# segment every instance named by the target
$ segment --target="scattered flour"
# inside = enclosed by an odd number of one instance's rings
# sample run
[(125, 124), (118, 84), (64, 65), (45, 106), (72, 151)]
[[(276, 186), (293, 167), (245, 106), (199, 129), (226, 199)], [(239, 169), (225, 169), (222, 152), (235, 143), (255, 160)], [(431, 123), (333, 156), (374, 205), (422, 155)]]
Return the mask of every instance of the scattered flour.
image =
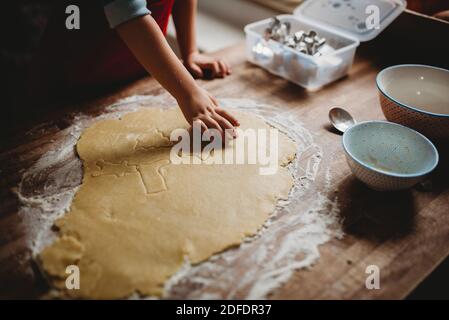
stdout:
[[(311, 189), (319, 173), (323, 152), (319, 145), (314, 142), (313, 135), (306, 130), (296, 115), (281, 111), (277, 108), (246, 99), (221, 99), (220, 102), (223, 107), (248, 110), (265, 118), (267, 122), (285, 132), (297, 143), (299, 155), (289, 167), (295, 182), (288, 199), (279, 203), (276, 210), (257, 235), (247, 238), (242, 245), (219, 254), (200, 264), (193, 266), (187, 261), (179, 271), (165, 283), (165, 297), (171, 298), (208, 299), (262, 299), (288, 281), (296, 270), (309, 267), (320, 257), (319, 246), (333, 238), (343, 236), (339, 219), (337, 198), (329, 199), (332, 178), (328, 167), (324, 179), (325, 190), (315, 191)], [(34, 256), (38, 253), (53, 240), (55, 236), (51, 229), (55, 220), (68, 211), (73, 198), (82, 180), (82, 165), (75, 153), (75, 145), (83, 130), (99, 119), (116, 118), (143, 107), (171, 107), (176, 102), (166, 94), (161, 96), (131, 96), (107, 107), (105, 114), (95, 118), (80, 114), (75, 116), (72, 126), (66, 128), (62, 134), (63, 138), (55, 142), (54, 149), (46, 153), (30, 168), (23, 175), (17, 194), (22, 204), (19, 212), (27, 227), (28, 242)], [(313, 193), (307, 202), (303, 200), (307, 195)], [(35, 184), (43, 186), (36, 191)]]

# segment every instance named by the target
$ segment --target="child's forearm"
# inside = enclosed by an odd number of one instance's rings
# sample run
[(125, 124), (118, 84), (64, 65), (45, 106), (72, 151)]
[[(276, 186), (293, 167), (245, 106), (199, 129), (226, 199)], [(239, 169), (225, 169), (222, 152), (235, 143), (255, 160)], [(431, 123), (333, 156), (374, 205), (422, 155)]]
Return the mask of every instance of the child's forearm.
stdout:
[(184, 59), (197, 50), (196, 37), (195, 27), (196, 19), (196, 14), (197, 0), (177, 0), (174, 4), (172, 13), (177, 35), (178, 42), (182, 57)]
[(178, 100), (186, 99), (200, 89), (195, 82), (193, 78), (185, 68), (171, 49), (159, 27), (151, 15), (146, 15), (126, 22), (117, 27), (118, 33), (139, 61), (154, 78), (168, 91)]
[(231, 130), (235, 138), (234, 126), (239, 126), (238, 120), (218, 106), (218, 102), (214, 98), (198, 85), (190, 74), (177, 57), (169, 46), (164, 36), (155, 20), (149, 15), (145, 15), (119, 25), (116, 29), (121, 37), (139, 61), (154, 78), (168, 91), (175, 97), (188, 123), (198, 123), (204, 131), (214, 127), (223, 137), (225, 134), (225, 130)]

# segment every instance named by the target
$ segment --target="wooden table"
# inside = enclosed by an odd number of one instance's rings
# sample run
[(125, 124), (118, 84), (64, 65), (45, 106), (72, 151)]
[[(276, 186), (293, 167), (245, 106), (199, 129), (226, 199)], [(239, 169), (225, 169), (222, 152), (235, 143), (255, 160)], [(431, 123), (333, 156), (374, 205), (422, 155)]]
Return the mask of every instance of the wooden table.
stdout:
[[(311, 269), (298, 271), (282, 288), (273, 293), (271, 297), (277, 299), (304, 299), (327, 298), (344, 299), (377, 298), (397, 299), (406, 297), (449, 253), (449, 176), (447, 159), (444, 155), (438, 173), (435, 177), (432, 191), (413, 190), (394, 194), (385, 194), (373, 192), (354, 179), (346, 163), (339, 136), (329, 129), (327, 114), (332, 105), (343, 105), (359, 120), (384, 119), (380, 109), (374, 79), (383, 63), (370, 48), (360, 50), (349, 76), (316, 92), (308, 92), (288, 82), (276, 77), (245, 61), (243, 44), (216, 53), (230, 61), (233, 66), (233, 75), (223, 80), (201, 81), (204, 87), (218, 97), (243, 97), (262, 101), (298, 115), (324, 151), (323, 161), (333, 172), (333, 192), (338, 192), (341, 214), (345, 218), (344, 227), (346, 235), (342, 240), (334, 239), (320, 247), (321, 258)], [(103, 107), (121, 98), (135, 94), (157, 94), (163, 91), (154, 79), (144, 78), (106, 97), (54, 112), (34, 135), (21, 135), (0, 153), (0, 296), (33, 297), (40, 294), (45, 287), (29, 258), (30, 254), (23, 241), (25, 233), (17, 213), (18, 202), (11, 190), (20, 180), (22, 170), (28, 167), (50, 148), (54, 140), (60, 138), (60, 130), (70, 124), (72, 120), (66, 111), (82, 110), (87, 114), (100, 114)], [(377, 265), (381, 270), (381, 290), (367, 290), (365, 286), (367, 265)], [(324, 188), (324, 179), (317, 179), (317, 184), (310, 188), (303, 201), (311, 201), (317, 192)]]

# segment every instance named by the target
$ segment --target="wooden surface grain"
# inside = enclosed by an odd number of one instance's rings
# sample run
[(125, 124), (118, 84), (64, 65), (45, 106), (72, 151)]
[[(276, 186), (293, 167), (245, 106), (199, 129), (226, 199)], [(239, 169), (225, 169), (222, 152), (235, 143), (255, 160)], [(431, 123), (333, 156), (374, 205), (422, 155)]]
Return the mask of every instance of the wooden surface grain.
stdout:
[[(360, 51), (348, 76), (316, 92), (309, 92), (246, 62), (243, 44), (215, 53), (225, 58), (233, 65), (233, 75), (225, 79), (200, 82), (204, 87), (219, 98), (238, 98), (243, 97), (264, 102), (296, 114), (311, 132), (324, 151), (323, 162), (332, 171), (332, 192), (338, 197), (346, 235), (343, 239), (334, 239), (320, 247), (321, 259), (310, 269), (297, 271), (287, 284), (270, 295), (273, 299), (340, 299), (403, 298), (425, 278), (449, 253), (449, 172), (446, 151), (442, 151), (442, 161), (433, 179), (432, 191), (414, 190), (396, 193), (379, 193), (370, 190), (354, 179), (346, 163), (341, 145), (341, 137), (329, 128), (327, 115), (330, 108), (335, 105), (345, 106), (358, 120), (384, 119), (378, 101), (375, 77), (385, 62), (372, 49)], [(145, 78), (107, 96), (55, 111), (31, 134), (20, 133), (1, 150), (0, 158), (0, 297), (35, 297), (46, 290), (45, 284), (36, 270), (24, 241), (26, 231), (17, 212), (18, 202), (12, 190), (19, 183), (23, 170), (29, 167), (61, 137), (61, 130), (73, 122), (71, 112), (76, 111), (92, 115), (100, 114), (105, 106), (121, 98), (135, 94), (158, 95), (162, 90), (154, 79)], [(381, 290), (369, 290), (365, 288), (366, 270), (367, 265), (378, 265), (381, 271)], [(302, 201), (311, 201), (323, 187), (324, 179), (317, 179), (317, 183), (310, 188)]]

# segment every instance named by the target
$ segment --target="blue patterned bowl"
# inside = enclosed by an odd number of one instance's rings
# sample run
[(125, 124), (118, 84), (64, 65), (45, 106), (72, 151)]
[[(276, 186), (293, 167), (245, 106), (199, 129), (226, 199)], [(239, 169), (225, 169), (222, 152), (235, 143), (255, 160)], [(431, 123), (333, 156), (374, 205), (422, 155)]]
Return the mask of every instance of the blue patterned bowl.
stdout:
[(390, 191), (407, 189), (422, 181), (437, 166), (439, 159), (438, 151), (430, 140), (421, 134), (411, 129), (401, 125), (384, 121), (369, 121), (357, 124), (346, 130), (343, 136), (343, 145), (349, 166), (356, 177), (374, 190), (383, 191)]
[(449, 70), (423, 65), (397, 65), (385, 69), (379, 73), (376, 79), (382, 110), (387, 120), (401, 124), (416, 130), (434, 140), (449, 140)]

